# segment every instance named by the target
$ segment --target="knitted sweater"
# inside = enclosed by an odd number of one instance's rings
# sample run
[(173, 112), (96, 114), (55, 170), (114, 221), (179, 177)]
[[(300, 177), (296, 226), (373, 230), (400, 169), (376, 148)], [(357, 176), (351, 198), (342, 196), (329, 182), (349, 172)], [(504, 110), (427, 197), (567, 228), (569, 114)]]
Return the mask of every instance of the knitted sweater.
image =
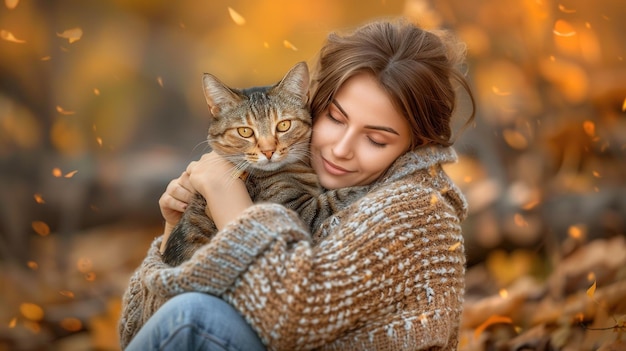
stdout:
[(466, 217), (467, 205), (463, 196), (442, 169), (441, 164), (456, 161), (456, 155), (450, 147), (424, 147), (401, 156), (362, 198), (327, 219), (316, 233), (311, 234), (294, 212), (276, 204), (255, 204), (220, 231), (188, 261), (174, 268), (164, 264), (158, 251), (161, 237), (153, 242), (144, 261), (131, 278), (123, 299), (123, 308), (119, 328), (121, 343), (123, 348), (152, 314), (170, 297), (188, 291), (199, 291), (219, 296), (237, 309), (271, 350), (455, 350), (458, 343), (458, 332), (464, 293), (465, 256), (460, 223)]

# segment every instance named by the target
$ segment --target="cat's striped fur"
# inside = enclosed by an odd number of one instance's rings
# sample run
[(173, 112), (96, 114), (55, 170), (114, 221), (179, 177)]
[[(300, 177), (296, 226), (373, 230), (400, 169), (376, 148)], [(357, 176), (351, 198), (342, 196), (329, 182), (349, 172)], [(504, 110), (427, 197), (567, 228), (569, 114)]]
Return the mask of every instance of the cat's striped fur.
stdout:
[[(323, 192), (314, 173), (309, 164), (309, 145), (312, 121), (307, 104), (309, 79), (307, 63), (299, 62), (276, 85), (265, 87), (257, 87), (241, 90), (230, 88), (208, 73), (203, 76), (204, 93), (213, 117), (209, 126), (208, 143), (212, 150), (231, 162), (235, 167), (234, 176), (245, 174), (246, 186), (253, 202), (278, 202), (297, 212), (313, 232), (330, 215), (365, 193), (365, 187), (352, 188)], [(217, 230), (215, 224), (205, 213), (206, 202), (202, 196), (197, 195), (189, 205), (168, 239), (163, 258), (166, 263), (175, 266), (188, 259), (198, 247), (207, 243)]]

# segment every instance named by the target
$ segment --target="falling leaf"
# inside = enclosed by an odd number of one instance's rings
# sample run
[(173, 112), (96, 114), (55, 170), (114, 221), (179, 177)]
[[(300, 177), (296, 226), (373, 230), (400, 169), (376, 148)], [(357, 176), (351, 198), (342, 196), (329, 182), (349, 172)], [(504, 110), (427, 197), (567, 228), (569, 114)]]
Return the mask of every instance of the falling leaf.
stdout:
[(625, 98), (622, 105), (622, 111), (625, 112), (626, 112), (626, 98)]
[(41, 194), (36, 193), (35, 195), (34, 193), (34, 198), (37, 203), (40, 204), (45, 204), (45, 200), (43, 198)]
[(511, 95), (511, 92), (504, 91), (500, 90), (501, 89), (496, 86), (492, 86), (492, 89), (493, 93), (499, 96), (507, 96)]
[(573, 225), (568, 228), (568, 236), (574, 239), (584, 239), (586, 235), (586, 227), (583, 225)]
[(294, 50), (292, 51), (296, 51), (298, 50), (292, 43), (287, 40), (284, 40), (283, 43), (284, 47), (290, 49)]
[(596, 281), (594, 281), (594, 282), (588, 290), (587, 288), (586, 294), (591, 298), (593, 298), (596, 290)]
[(502, 131), (503, 137), (506, 143), (511, 147), (518, 150), (522, 150), (527, 148), (528, 142), (525, 136), (521, 133), (515, 130), (511, 129), (506, 129)]
[(530, 210), (534, 208), (539, 204), (540, 204), (540, 200), (534, 199), (529, 201), (521, 207), (525, 210)]
[(595, 273), (593, 272), (589, 272), (587, 276), (587, 280), (591, 282), (591, 281), (595, 281), (596, 279)]
[(94, 272), (90, 272), (86, 274), (85, 275), (85, 280), (92, 282), (95, 281), (96, 277), (96, 274)]
[(45, 222), (41, 221), (33, 221), (31, 224), (32, 229), (38, 234), (42, 236), (46, 236), (50, 234), (50, 229), (48, 225)]
[(53, 176), (58, 178), (62, 176), (62, 173), (60, 169), (58, 168), (53, 168), (52, 173)]
[(70, 44), (79, 40), (80, 40), (83, 34), (82, 30), (79, 26), (75, 28), (69, 29), (61, 33), (57, 33), (57, 36), (68, 40)]
[(587, 135), (591, 136), (592, 138), (595, 134), (595, 125), (593, 121), (592, 121), (587, 120), (583, 122), (583, 129)]
[(100, 90), (96, 88), (93, 89), (94, 95), (99, 96), (100, 94)]
[(75, 170), (73, 171), (69, 172), (63, 176), (66, 178), (71, 178), (79, 171)]
[(17, 39), (11, 32), (4, 30), (0, 30), (0, 38), (7, 41), (17, 43), (26, 43), (26, 41), (25, 40)]
[(83, 326), (82, 322), (79, 319), (75, 318), (69, 317), (61, 320), (60, 325), (62, 328), (71, 332), (76, 332), (81, 330)]
[(43, 309), (39, 306), (35, 304), (31, 303), (22, 303), (20, 306), (20, 311), (24, 317), (32, 321), (39, 321), (43, 319), (44, 313)]
[(98, 137), (96, 137), (96, 140), (99, 146), (102, 147), (103, 143), (102, 138)]
[(5, 4), (7, 8), (11, 10), (16, 8), (18, 6), (19, 2), (19, 0), (5, 0)]
[(597, 178), (601, 178), (601, 174), (597, 171), (592, 171), (593, 176)]
[(522, 228), (527, 227), (528, 227), (528, 223), (527, 222), (521, 214), (517, 213), (515, 214), (514, 215), (514, 221), (515, 225)]
[(461, 242), (458, 242), (452, 245), (448, 248), (448, 251), (454, 251), (461, 246)]
[(56, 106), (56, 111), (63, 115), (72, 115), (76, 113), (73, 111), (66, 110), (64, 109), (60, 106)]
[(164, 84), (163, 86), (163, 81), (162, 77), (158, 76), (160, 77), (157, 77), (157, 82), (160, 86), (161, 87), (163, 88)]
[(559, 3), (558, 7), (561, 12), (566, 13), (576, 13), (576, 10), (574, 9), (567, 9), (564, 5), (560, 4)]
[(228, 7), (229, 14), (234, 23), (241, 26), (244, 25), (245, 25), (246, 21), (244, 17), (240, 15), (240, 14), (230, 7)]
[(564, 20), (557, 20), (554, 26), (553, 33), (558, 36), (565, 37), (570, 37), (576, 35), (576, 32), (573, 26), (568, 22)]
[(92, 261), (88, 258), (80, 258), (77, 262), (77, 266), (78, 270), (82, 273), (86, 273), (90, 271), (93, 267)]
[(59, 294), (66, 297), (71, 298), (73, 299), (75, 296), (73, 292), (68, 290), (62, 290), (58, 292), (60, 293)]
[(503, 297), (501, 298), (506, 299), (508, 296), (508, 291), (505, 289), (500, 289), (499, 293), (500, 297)]
[(40, 59), (42, 61), (49, 61), (51, 58), (51, 56), (45, 56)]
[(501, 323), (512, 324), (512, 319), (506, 316), (492, 315), (484, 322), (475, 329), (474, 333), (474, 337), (477, 339), (488, 327), (492, 325)]
[(29, 261), (28, 260), (27, 265), (31, 270), (37, 270), (38, 268), (38, 264), (34, 261)]

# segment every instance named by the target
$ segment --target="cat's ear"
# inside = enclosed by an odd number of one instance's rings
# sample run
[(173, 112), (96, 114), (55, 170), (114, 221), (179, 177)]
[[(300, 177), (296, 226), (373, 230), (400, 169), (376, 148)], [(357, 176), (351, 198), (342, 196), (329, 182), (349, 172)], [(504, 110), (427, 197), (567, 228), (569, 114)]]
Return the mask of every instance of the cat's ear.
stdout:
[(220, 112), (226, 110), (242, 101), (242, 97), (236, 93), (214, 76), (208, 73), (204, 73), (202, 78), (204, 95), (209, 108), (209, 110), (214, 117), (218, 116)]
[(303, 61), (298, 63), (288, 71), (281, 81), (277, 84), (276, 88), (280, 89), (298, 98), (304, 106), (308, 102), (309, 90), (309, 71), (306, 62)]

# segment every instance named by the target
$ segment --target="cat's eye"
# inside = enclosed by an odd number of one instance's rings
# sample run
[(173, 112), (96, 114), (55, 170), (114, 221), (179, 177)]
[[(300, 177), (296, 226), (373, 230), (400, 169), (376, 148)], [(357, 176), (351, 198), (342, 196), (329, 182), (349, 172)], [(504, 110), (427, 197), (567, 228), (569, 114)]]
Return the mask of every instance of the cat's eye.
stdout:
[(291, 125), (291, 121), (289, 120), (284, 120), (280, 122), (279, 122), (276, 128), (277, 131), (280, 132), (285, 132), (290, 129)]
[(252, 129), (248, 127), (238, 127), (237, 130), (240, 136), (244, 138), (248, 138), (252, 136), (254, 133)]

